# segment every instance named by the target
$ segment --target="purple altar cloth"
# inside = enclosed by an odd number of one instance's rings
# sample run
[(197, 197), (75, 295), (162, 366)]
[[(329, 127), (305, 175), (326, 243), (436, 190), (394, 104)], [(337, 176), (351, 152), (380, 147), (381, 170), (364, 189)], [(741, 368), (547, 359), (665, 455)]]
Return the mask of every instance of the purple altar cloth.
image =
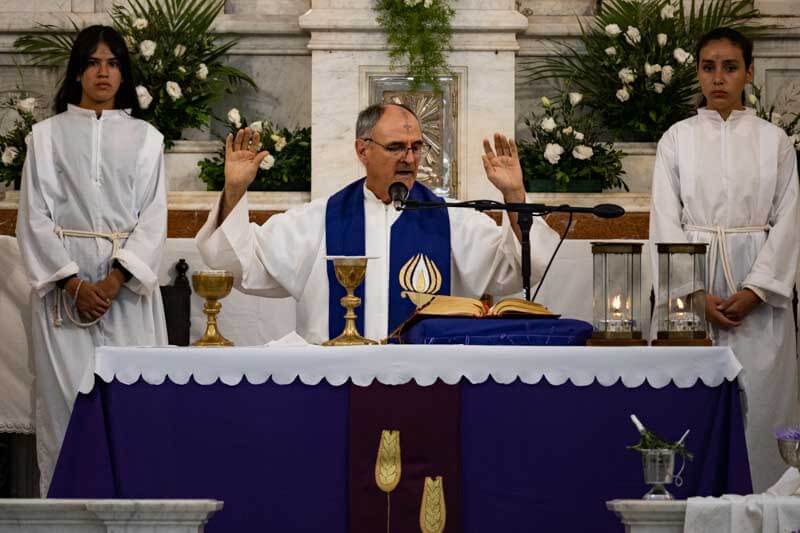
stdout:
[[(48, 497), (69, 498), (213, 498), (225, 501), (225, 507), (206, 525), (209, 533), (261, 531), (342, 533), (359, 530), (358, 525), (347, 523), (348, 384), (336, 387), (324, 381), (312, 387), (300, 383), (251, 385), (244, 380), (237, 386), (198, 383), (149, 385), (141, 380), (131, 386), (97, 379), (92, 393), (78, 396)], [(515, 383), (502, 385), (491, 380), (478, 384), (461, 381), (461, 421), (462, 523), (464, 532), (605, 532), (622, 530), (615, 516), (604, 508), (606, 499), (639, 497), (649, 488), (643, 484), (639, 454), (625, 448), (639, 439), (627, 416), (634, 411), (651, 427), (667, 438), (676, 438), (687, 428), (693, 429), (686, 445), (696, 458), (686, 466), (684, 486), (670, 489), (678, 497), (752, 492), (738, 391), (735, 381), (712, 387), (700, 383), (683, 390), (672, 384), (663, 388), (590, 385), (586, 386)]]

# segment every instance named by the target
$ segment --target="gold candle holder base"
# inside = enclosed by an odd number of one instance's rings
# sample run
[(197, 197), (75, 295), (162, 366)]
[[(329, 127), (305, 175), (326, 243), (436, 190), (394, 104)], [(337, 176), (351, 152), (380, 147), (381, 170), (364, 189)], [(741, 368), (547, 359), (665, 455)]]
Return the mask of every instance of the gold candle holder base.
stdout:
[(193, 272), (192, 279), (192, 285), (195, 292), (206, 300), (203, 311), (207, 317), (207, 325), (203, 336), (191, 345), (198, 347), (215, 347), (232, 346), (235, 344), (226, 338), (219, 332), (217, 324), (217, 316), (221, 310), (220, 300), (229, 294), (233, 286), (233, 274), (227, 271), (211, 270)]
[(323, 346), (342, 346), (375, 345), (377, 341), (363, 337), (359, 333), (356, 326), (356, 317), (355, 308), (361, 305), (361, 298), (354, 295), (354, 290), (364, 281), (368, 257), (356, 257), (336, 256), (327, 258), (333, 261), (335, 274), (338, 281), (346, 290), (347, 294), (339, 300), (341, 304), (346, 310), (345, 317), (345, 325), (341, 334), (335, 338), (322, 343)]

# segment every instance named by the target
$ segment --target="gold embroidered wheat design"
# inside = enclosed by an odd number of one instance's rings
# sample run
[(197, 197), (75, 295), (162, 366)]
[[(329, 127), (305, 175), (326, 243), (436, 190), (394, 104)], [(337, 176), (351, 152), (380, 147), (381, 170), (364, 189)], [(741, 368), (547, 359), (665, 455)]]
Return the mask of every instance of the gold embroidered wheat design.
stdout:
[(425, 477), (420, 513), (420, 526), (422, 533), (443, 533), (446, 521), (446, 509), (444, 496), (443, 481), (441, 476), (437, 476), (435, 480), (429, 477)]
[(395, 430), (382, 430), (375, 467), (375, 477), (376, 483), (381, 490), (388, 493), (394, 490), (399, 482), (402, 468), (401, 462), (400, 435), (399, 431)]

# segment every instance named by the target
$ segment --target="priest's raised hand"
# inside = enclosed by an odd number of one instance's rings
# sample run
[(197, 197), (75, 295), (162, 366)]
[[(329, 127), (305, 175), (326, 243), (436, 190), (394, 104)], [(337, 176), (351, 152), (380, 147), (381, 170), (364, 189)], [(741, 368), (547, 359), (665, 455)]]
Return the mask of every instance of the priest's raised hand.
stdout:
[(257, 152), (260, 145), (260, 136), (258, 132), (254, 132), (248, 128), (239, 129), (235, 137), (230, 133), (226, 139), (225, 162), (224, 169), (225, 181), (222, 204), (218, 221), (220, 225), (245, 193), (248, 187), (255, 178), (260, 164), (269, 153), (265, 151)]
[[(518, 155), (517, 147), (514, 141), (499, 133), (494, 133), (494, 150), (488, 138), (483, 140), (484, 153), (482, 157), (483, 165), (489, 181), (502, 193), (504, 203), (526, 203), (526, 197), (523, 176)], [(517, 213), (509, 213), (512, 229), (519, 240), (521, 233), (517, 222)]]

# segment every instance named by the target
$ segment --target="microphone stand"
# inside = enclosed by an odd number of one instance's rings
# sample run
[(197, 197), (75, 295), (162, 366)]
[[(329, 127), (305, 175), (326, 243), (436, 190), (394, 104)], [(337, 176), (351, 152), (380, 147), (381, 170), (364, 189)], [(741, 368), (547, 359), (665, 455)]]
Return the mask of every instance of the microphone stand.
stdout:
[[(533, 217), (546, 215), (555, 212), (569, 213), (568, 223), (558, 245), (554, 251), (543, 274), (539, 287), (547, 274), (551, 265), (569, 230), (575, 213), (586, 213), (595, 214), (595, 208), (587, 207), (573, 207), (568, 205), (550, 206), (542, 204), (518, 203), (504, 203), (491, 200), (478, 200), (448, 203), (449, 202), (424, 202), (413, 200), (398, 200), (401, 207), (395, 207), (399, 210), (431, 209), (442, 208), (470, 208), (482, 212), (493, 210), (499, 210), (517, 214), (517, 220), (521, 233), (521, 271), (525, 299), (531, 302), (531, 286), (530, 233), (533, 223)], [(534, 300), (538, 292), (539, 288), (533, 296)]]

